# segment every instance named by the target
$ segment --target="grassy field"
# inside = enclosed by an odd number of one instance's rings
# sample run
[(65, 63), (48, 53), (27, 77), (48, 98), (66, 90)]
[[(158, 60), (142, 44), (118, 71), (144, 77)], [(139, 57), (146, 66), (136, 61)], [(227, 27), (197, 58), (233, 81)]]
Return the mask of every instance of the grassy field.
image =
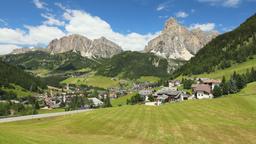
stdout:
[(119, 80), (113, 80), (112, 78), (108, 77), (94, 75), (90, 75), (86, 77), (71, 77), (63, 81), (62, 82), (62, 83), (66, 83), (80, 85), (86, 85), (96, 87), (103, 88), (107, 89), (105, 88), (110, 88), (118, 86), (119, 82)]
[(123, 96), (119, 98), (111, 100), (112, 107), (113, 106), (115, 107), (121, 105), (123, 106), (126, 105), (127, 99), (129, 99), (137, 93), (129, 93), (131, 94), (127, 94), (126, 96)]
[(36, 75), (37, 76), (41, 77), (45, 77), (51, 72), (49, 70), (45, 69), (37, 69), (35, 70), (28, 70), (28, 72), (30, 72)]
[(102, 109), (84, 113), (44, 119), (31, 120), (18, 122), (0, 124), (0, 144), (44, 144), (48, 143), (55, 144), (68, 144), (72, 143), (81, 144), (96, 144), (100, 143), (109, 144), (128, 144), (133, 143), (140, 144), (153, 143), (192, 144), (216, 144), (220, 143), (229, 144), (256, 144), (256, 83), (251, 83), (242, 91), (238, 94), (210, 100), (199, 100), (189, 101), (173, 104), (168, 104), (157, 107), (139, 105), (137, 106), (126, 106)]
[(156, 82), (160, 81), (160, 78), (159, 77), (151, 76), (143, 76), (139, 78), (138, 81), (141, 82)]
[[(249, 60), (243, 63), (235, 65), (226, 69), (222, 70), (218, 70), (214, 72), (209, 74), (203, 74), (190, 76), (193, 77), (198, 77), (196, 78), (203, 77), (217, 79), (222, 79), (223, 76), (225, 76), (228, 80), (229, 78), (233, 73), (235, 70), (238, 73), (246, 73), (247, 69), (249, 69), (249, 71), (252, 67), (256, 68), (256, 59), (251, 59), (253, 60)], [(181, 75), (178, 79), (182, 79)]]
[(12, 84), (10, 85), (14, 87), (15, 88), (0, 87), (1, 90), (8, 92), (12, 92), (16, 94), (17, 96), (18, 97), (22, 97), (31, 96), (34, 94), (31, 92), (26, 90), (18, 85)]
[(63, 112), (66, 110), (62, 108), (58, 108), (56, 109), (40, 109), (38, 110), (38, 114), (43, 114), (50, 113)]

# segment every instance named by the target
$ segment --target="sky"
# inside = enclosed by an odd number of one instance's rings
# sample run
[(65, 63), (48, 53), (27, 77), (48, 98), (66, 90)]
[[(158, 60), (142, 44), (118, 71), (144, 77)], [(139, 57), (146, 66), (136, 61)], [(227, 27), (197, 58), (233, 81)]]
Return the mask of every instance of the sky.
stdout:
[(165, 21), (172, 17), (176, 19), (181, 24), (190, 29), (199, 28), (205, 31), (216, 31), (223, 33), (230, 31), (237, 27), (249, 17), (256, 13), (256, 0), (3, 0), (0, 6), (0, 54), (5, 54), (10, 53), (13, 49), (25, 47), (27, 48), (38, 47), (46, 47), (51, 40), (72, 34), (80, 34), (91, 39), (99, 38), (103, 36), (119, 45), (125, 50), (139, 51), (143, 50), (148, 41), (159, 35), (164, 26)]

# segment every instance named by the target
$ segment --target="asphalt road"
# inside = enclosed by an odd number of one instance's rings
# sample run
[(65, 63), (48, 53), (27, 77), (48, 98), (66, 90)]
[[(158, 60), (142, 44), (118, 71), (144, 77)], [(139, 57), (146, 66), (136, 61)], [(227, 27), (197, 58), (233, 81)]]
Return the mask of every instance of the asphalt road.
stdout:
[(93, 109), (88, 109), (84, 110), (77, 110), (73, 111), (61, 112), (54, 113), (44, 114), (31, 115), (23, 116), (16, 117), (6, 118), (0, 119), (0, 123), (4, 123), (11, 122), (20, 121), (33, 119), (44, 118), (53, 117), (67, 115), (79, 113), (91, 111)]

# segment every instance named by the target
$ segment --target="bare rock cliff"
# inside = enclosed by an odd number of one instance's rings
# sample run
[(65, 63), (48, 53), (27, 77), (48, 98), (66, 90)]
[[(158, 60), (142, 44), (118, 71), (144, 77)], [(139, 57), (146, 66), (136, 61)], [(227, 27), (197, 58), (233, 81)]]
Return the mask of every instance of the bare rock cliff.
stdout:
[(203, 32), (203, 31), (199, 29), (193, 30), (191, 31), (186, 28), (178, 23), (175, 19), (171, 18), (166, 22), (164, 29), (159, 36), (150, 41), (143, 51), (147, 52), (151, 52), (154, 53), (159, 56), (169, 59), (189, 60), (192, 57), (202, 48), (209, 42), (218, 35), (216, 32)]
[(103, 37), (99, 38), (100, 39), (91, 40), (83, 36), (75, 34), (72, 35), (63, 37), (62, 38), (53, 40), (49, 43), (48, 48), (51, 53), (63, 53), (69, 51), (79, 52), (82, 56), (90, 58), (97, 57), (107, 58), (111, 57), (116, 54), (121, 53), (122, 51), (121, 47), (109, 40)]

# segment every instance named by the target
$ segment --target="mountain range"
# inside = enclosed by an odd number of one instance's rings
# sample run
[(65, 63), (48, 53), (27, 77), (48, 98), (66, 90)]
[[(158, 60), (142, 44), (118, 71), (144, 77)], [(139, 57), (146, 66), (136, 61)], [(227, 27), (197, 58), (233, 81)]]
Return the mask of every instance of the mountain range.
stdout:
[[(54, 76), (60, 73), (65, 73), (68, 71), (74, 71), (86, 68), (97, 74), (112, 77), (120, 77), (132, 79), (135, 79), (141, 76), (152, 76), (165, 77), (176, 71), (173, 75), (178, 75), (182, 74), (186, 75), (191, 74), (198, 74), (206, 72), (211, 72), (217, 69), (224, 69), (234, 64), (243, 62), (250, 58), (253, 58), (256, 53), (255, 49), (256, 29), (256, 16), (254, 15), (233, 31), (217, 36), (217, 32), (204, 32), (198, 29), (190, 30), (180, 25), (175, 19), (169, 19), (166, 24), (164, 29), (160, 35), (154, 39), (150, 41), (146, 47), (144, 52), (138, 52), (122, 51), (121, 47), (103, 37), (99, 39), (92, 40), (80, 35), (72, 35), (57, 39), (52, 41), (46, 49), (30, 49), (30, 52), (25, 49), (20, 49), (20, 51), (14, 51), (15, 55), (12, 54), (4, 56), (1, 58), (4, 62), (18, 66), (30, 72), (35, 73), (42, 70), (47, 70), (47, 76)], [(185, 63), (185, 65), (180, 68), (179, 67)]]
[[(180, 24), (174, 19), (170, 18), (166, 23), (164, 29), (159, 36), (151, 40), (147, 45), (144, 50), (144, 52), (149, 52), (167, 59), (179, 60), (183, 60), (187, 61), (192, 57), (204, 46), (219, 34), (216, 32), (205, 32), (199, 29), (189, 30), (185, 27)], [(65, 36), (59, 39), (55, 39), (51, 41), (46, 49), (39, 48), (27, 49), (29, 48), (15, 49), (11, 54), (17, 54), (24, 53), (32, 51), (43, 51), (48, 52), (52, 54), (62, 53), (70, 51), (76, 52), (80, 54), (81, 56), (89, 58), (109, 58), (113, 56), (122, 52), (123, 51), (121, 47), (113, 42), (109, 40), (104, 37), (97, 39), (91, 40), (84, 36), (76, 34), (71, 34), (73, 35)]]
[(107, 58), (112, 57), (112, 56), (122, 52), (122, 50), (120, 46), (109, 40), (104, 37), (98, 38), (100, 39), (91, 40), (83, 36), (77, 34), (73, 34), (73, 35), (63, 37), (59, 39), (52, 40), (49, 44), (48, 46), (48, 50), (53, 54), (54, 53), (62, 53), (70, 51), (78, 52), (82, 55), (81, 56), (89, 58), (96, 58), (98, 57), (103, 58)]

